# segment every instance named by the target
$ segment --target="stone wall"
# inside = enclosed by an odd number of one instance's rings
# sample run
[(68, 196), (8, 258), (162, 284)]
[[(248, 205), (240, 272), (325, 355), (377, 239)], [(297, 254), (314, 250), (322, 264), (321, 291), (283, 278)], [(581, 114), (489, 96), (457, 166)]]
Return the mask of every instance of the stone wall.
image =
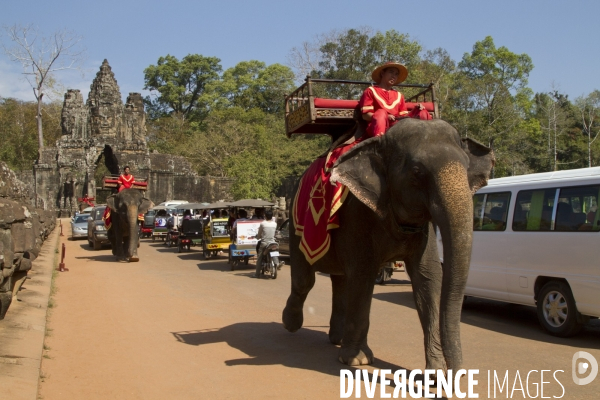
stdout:
[(37, 208), (33, 206), (34, 201), (31, 197), (33, 192), (28, 186), (16, 178), (15, 174), (4, 163), (0, 161), (0, 319), (3, 319), (10, 305), (26, 278), (28, 271), (32, 268), (32, 263), (39, 254), (44, 241), (56, 226), (56, 220), (55, 213)]

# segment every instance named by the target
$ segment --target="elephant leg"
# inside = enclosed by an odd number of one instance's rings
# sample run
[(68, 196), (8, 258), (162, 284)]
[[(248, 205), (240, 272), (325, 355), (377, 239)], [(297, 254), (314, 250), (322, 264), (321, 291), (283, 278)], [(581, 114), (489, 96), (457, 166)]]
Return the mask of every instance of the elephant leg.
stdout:
[[(374, 356), (372, 351), (367, 344), (367, 338), (369, 327), (369, 317), (375, 278), (378, 271), (378, 265), (376, 266), (371, 266), (362, 274), (354, 274), (346, 276), (346, 288), (345, 292), (346, 310), (344, 322), (344, 332), (338, 360), (343, 363), (351, 366), (372, 364), (374, 360)], [(349, 271), (352, 273), (357, 271)]]
[(295, 260), (298, 262), (292, 262), (291, 268), (292, 280), (292, 286), (291, 293), (284, 308), (282, 318), (284, 326), (289, 332), (295, 332), (303, 326), (303, 306), (308, 294), (314, 285), (315, 281), (315, 273), (311, 266), (304, 260)]
[(116, 238), (114, 231), (114, 227), (111, 227), (111, 229), (108, 229), (107, 232), (107, 237), (111, 244), (111, 251), (114, 256), (118, 257), (117, 251)]
[(340, 345), (342, 341), (344, 326), (344, 321), (346, 309), (345, 304), (345, 283), (346, 277), (343, 275), (330, 275), (332, 286), (332, 312), (330, 322), (329, 338), (331, 342), (336, 345)]
[(122, 243), (123, 248), (124, 256), (128, 259), (133, 255), (129, 254), (129, 245), (130, 237), (125, 235), (124, 234)]
[(440, 337), (440, 317), (439, 313), (440, 297), (442, 285), (442, 269), (439, 260), (424, 259), (416, 260), (406, 261), (406, 270), (410, 277), (413, 290), (413, 296), (424, 335), (424, 344), (426, 360), (426, 369), (440, 369), (445, 370), (445, 364)]
[(123, 244), (123, 237), (121, 223), (118, 218), (114, 218), (114, 220), (111, 229), (114, 229), (115, 241), (115, 245), (116, 249), (113, 253), (117, 258), (120, 262), (124, 257)]

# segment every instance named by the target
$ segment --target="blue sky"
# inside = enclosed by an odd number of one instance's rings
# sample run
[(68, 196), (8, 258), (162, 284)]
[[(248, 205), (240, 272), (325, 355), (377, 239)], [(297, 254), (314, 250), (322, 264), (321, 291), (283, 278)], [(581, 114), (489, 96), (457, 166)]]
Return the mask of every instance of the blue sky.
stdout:
[[(143, 70), (162, 56), (170, 54), (179, 58), (194, 53), (220, 58), (224, 70), (242, 61), (254, 59), (270, 64), (276, 63), (287, 64), (287, 57), (293, 47), (312, 40), (316, 34), (364, 26), (383, 31), (394, 29), (419, 41), (425, 49), (445, 48), (457, 62), (478, 42), (490, 34), (498, 47), (505, 46), (512, 52), (529, 54), (535, 66), (529, 78), (529, 86), (536, 92), (550, 91), (554, 87), (572, 99), (599, 89), (600, 49), (600, 0), (583, 1), (529, 0), (478, 1), (456, 0), (403, 1), (307, 0), (298, 1), (274, 0), (185, 1), (177, 0), (105, 0), (101, 1), (69, 0), (3, 0), (0, 10), (0, 25), (34, 24), (47, 34), (66, 27), (82, 36), (87, 52), (84, 78), (79, 74), (64, 72), (56, 76), (68, 87), (81, 89), (86, 99), (91, 82), (103, 59), (108, 59), (125, 98), (129, 92), (143, 92)], [(21, 78), (21, 67), (0, 53), (0, 97), (13, 97), (33, 101), (32, 89)]]

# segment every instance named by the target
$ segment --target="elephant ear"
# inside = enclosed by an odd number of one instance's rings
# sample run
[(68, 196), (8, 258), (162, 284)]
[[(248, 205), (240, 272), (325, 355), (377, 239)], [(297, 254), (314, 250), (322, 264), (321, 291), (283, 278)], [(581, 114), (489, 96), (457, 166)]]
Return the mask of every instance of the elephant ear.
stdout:
[(116, 195), (110, 195), (112, 196), (108, 196), (106, 200), (107, 204), (107, 205), (113, 212), (117, 212), (116, 203), (117, 202)]
[(486, 186), (492, 170), (495, 164), (495, 158), (493, 150), (470, 138), (463, 138), (461, 144), (463, 149), (468, 156), (470, 161), (468, 171), (468, 175), (469, 185), (473, 194), (479, 189)]
[(153, 202), (150, 200), (144, 197), (142, 198), (141, 198), (139, 207), (138, 208), (138, 213), (143, 214), (141, 213), (146, 213), (150, 207), (151, 208), (153, 206)]
[(385, 218), (386, 208), (387, 201), (384, 197), (387, 192), (386, 181), (386, 170), (382, 151), (384, 135), (379, 137), (372, 138), (357, 145), (341, 156), (334, 164), (330, 180), (335, 183), (340, 183), (347, 187), (355, 197), (371, 209), (381, 218)]

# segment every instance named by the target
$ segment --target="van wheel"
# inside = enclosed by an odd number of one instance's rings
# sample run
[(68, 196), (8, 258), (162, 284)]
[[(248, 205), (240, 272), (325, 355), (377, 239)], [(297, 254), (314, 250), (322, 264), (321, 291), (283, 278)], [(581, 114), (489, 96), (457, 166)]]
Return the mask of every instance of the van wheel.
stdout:
[(538, 319), (545, 330), (552, 335), (560, 337), (567, 337), (574, 336), (582, 330), (583, 324), (577, 321), (577, 308), (571, 291), (568, 285), (562, 282), (556, 281), (551, 281), (544, 285), (539, 294), (537, 304), (537, 311)]

